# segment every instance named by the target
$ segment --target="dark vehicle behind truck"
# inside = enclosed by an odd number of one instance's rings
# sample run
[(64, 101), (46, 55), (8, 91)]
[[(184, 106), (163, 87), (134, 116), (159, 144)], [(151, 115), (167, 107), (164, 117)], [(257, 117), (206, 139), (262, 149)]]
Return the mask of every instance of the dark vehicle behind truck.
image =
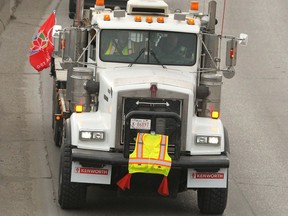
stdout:
[[(122, 9), (126, 9), (127, 1), (129, 0), (105, 0), (105, 7), (108, 8), (114, 9), (115, 6), (118, 6)], [(74, 19), (76, 11), (76, 8), (77, 0), (69, 0), (69, 17), (70, 19)], [(90, 7), (94, 7), (95, 3), (96, 0), (84, 0), (84, 7), (85, 9), (89, 9)]]

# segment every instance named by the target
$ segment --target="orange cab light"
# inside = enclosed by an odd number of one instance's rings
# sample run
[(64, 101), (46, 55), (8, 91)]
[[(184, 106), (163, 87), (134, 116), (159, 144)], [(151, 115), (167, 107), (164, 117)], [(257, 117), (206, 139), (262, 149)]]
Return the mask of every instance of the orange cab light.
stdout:
[(104, 21), (110, 21), (110, 15), (106, 14), (105, 16), (104, 14)]
[(187, 20), (187, 24), (190, 25), (195, 25), (195, 20), (191, 18)]
[(213, 119), (217, 119), (221, 116), (220, 115), (219, 111), (212, 111), (211, 114), (211, 118)]
[(142, 17), (140, 16), (135, 16), (135, 22), (142, 22)]
[(197, 1), (192, 1), (190, 4), (190, 10), (197, 11), (199, 10), (199, 2)]
[(146, 22), (148, 23), (152, 23), (153, 22), (153, 18), (151, 16), (147, 16), (149, 17), (146, 17)]
[(75, 112), (79, 113), (83, 112), (83, 105), (79, 104), (77, 104), (77, 106), (76, 104), (74, 108)]
[(230, 59), (234, 59), (235, 55), (234, 52), (234, 48), (231, 48), (230, 51)]
[(160, 16), (162, 17), (158, 17), (157, 20), (158, 23), (164, 23), (164, 17)]
[(96, 0), (96, 6), (104, 6), (104, 0)]

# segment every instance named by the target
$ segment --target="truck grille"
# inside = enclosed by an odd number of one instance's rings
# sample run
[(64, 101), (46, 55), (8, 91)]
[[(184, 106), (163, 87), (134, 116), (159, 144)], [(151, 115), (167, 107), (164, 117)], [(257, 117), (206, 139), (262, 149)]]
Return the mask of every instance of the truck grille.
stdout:
[[(127, 98), (123, 98), (122, 119), (121, 145), (124, 145), (124, 156), (128, 157), (130, 153), (134, 150), (135, 146), (135, 142), (138, 132), (145, 133), (149, 133), (154, 132), (157, 134), (163, 134), (169, 136), (169, 140), (168, 153), (171, 157), (175, 159), (179, 157), (180, 151), (181, 118), (182, 112), (182, 100), (176, 99), (167, 99)], [(145, 126), (142, 128), (141, 126), (131, 127), (131, 123), (132, 119), (145, 122), (150, 122), (149, 127)]]

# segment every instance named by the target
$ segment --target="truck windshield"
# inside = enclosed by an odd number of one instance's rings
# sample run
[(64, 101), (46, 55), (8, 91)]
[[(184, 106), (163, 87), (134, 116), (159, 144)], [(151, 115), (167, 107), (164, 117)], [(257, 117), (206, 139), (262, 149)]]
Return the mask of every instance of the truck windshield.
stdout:
[(172, 65), (191, 66), (195, 64), (196, 60), (197, 38), (196, 34), (175, 32), (159, 31), (148, 31), (126, 30), (101, 30), (100, 55), (100, 60), (107, 62), (114, 62), (142, 64), (153, 64)]

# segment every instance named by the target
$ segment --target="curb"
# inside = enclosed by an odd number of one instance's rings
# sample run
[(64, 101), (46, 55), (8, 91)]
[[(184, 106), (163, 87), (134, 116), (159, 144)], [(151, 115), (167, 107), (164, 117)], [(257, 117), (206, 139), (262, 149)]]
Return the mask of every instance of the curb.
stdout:
[(0, 34), (4, 31), (6, 27), (9, 23), (12, 14), (12, 10), (15, 6), (16, 2), (15, 0), (1, 0), (0, 5)]

